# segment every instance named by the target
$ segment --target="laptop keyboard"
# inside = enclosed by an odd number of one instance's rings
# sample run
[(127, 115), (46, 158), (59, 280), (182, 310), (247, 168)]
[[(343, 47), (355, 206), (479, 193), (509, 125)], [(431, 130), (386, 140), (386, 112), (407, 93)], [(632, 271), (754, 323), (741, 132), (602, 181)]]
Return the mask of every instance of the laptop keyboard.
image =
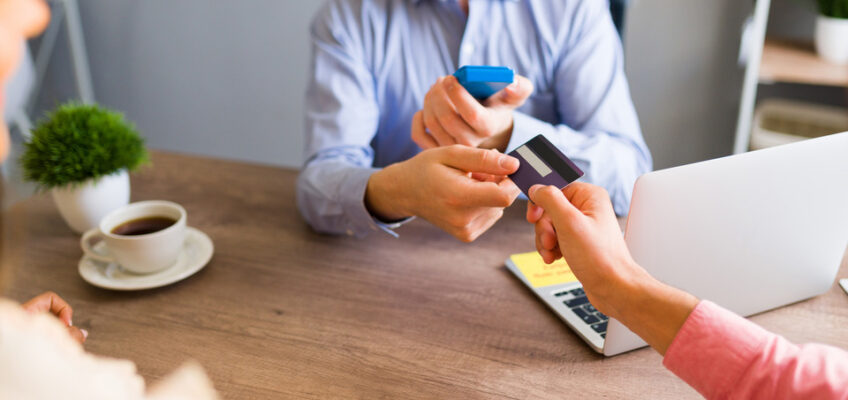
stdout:
[(581, 287), (576, 289), (566, 290), (553, 294), (558, 298), (562, 299), (563, 304), (568, 308), (603, 338), (605, 339), (608, 322), (608, 317), (597, 310), (589, 301)]

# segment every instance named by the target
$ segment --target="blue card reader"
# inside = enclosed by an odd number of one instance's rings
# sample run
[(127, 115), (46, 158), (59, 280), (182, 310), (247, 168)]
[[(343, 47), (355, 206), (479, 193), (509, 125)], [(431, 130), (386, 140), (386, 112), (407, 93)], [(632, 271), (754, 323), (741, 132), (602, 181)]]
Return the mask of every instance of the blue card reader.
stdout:
[(514, 72), (510, 68), (499, 66), (463, 66), (453, 74), (464, 88), (474, 97), (478, 100), (482, 101), (514, 82)]

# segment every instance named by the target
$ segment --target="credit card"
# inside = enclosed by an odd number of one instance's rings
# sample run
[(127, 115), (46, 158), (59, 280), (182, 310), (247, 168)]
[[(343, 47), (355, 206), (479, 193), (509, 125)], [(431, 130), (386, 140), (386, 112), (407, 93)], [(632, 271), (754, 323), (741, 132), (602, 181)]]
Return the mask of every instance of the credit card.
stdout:
[(509, 176), (526, 196), (530, 188), (535, 184), (552, 185), (560, 189), (583, 176), (584, 172), (579, 168), (567, 157), (558, 150), (550, 141), (540, 134), (508, 154), (520, 160), (520, 165), (517, 171)]
[(510, 68), (499, 66), (464, 66), (457, 70), (454, 74), (460, 84), (474, 97), (479, 101), (482, 101), (506, 87), (514, 81), (514, 72)]

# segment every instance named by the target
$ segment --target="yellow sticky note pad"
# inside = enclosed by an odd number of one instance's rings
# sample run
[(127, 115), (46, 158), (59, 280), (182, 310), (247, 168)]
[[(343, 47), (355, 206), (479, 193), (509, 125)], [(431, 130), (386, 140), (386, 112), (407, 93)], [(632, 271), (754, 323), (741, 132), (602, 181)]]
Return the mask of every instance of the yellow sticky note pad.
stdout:
[(566, 262), (562, 258), (549, 265), (545, 264), (541, 256), (536, 252), (527, 252), (529, 253), (512, 254), (510, 259), (517, 267), (534, 288), (577, 281), (577, 279)]

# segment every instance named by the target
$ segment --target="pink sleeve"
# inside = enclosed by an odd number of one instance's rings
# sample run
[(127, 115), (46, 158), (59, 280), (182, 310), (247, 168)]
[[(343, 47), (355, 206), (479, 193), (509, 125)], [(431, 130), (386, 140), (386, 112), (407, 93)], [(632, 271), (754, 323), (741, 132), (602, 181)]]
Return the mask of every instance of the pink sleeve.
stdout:
[(848, 399), (848, 353), (835, 347), (817, 344), (797, 346), (780, 336), (771, 333), (743, 318), (708, 301), (702, 301), (695, 308), (677, 334), (665, 355), (663, 363), (666, 367), (708, 399), (728, 398), (765, 399), (785, 398)]

